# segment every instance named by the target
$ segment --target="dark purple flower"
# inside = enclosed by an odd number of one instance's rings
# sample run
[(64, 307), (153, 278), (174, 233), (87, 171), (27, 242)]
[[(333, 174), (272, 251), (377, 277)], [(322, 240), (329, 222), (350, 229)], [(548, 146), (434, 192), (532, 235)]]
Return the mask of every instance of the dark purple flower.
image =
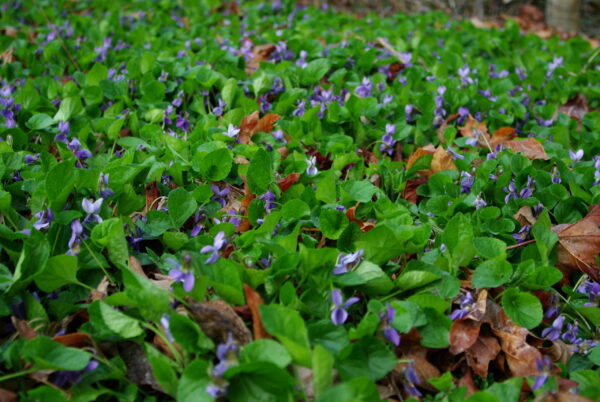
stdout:
[(596, 307), (600, 306), (600, 284), (594, 281), (588, 279), (578, 286), (577, 291), (578, 292), (589, 297), (589, 301), (583, 305), (586, 307)]
[(84, 373), (96, 370), (99, 366), (99, 362), (93, 359), (89, 361), (89, 362), (83, 370), (79, 371), (59, 371), (54, 374), (54, 378), (52, 382), (58, 387), (63, 387), (68, 383), (75, 384), (79, 382), (82, 378)]
[(65, 135), (69, 134), (70, 130), (70, 125), (68, 121), (59, 121), (58, 125), (58, 129), (59, 133)]
[(459, 118), (458, 116), (457, 123), (459, 125), (463, 125), (469, 116), (470, 112), (468, 108), (463, 106), (461, 106), (460, 108), (459, 106), (458, 112)]
[(554, 171), (552, 174), (551, 178), (551, 182), (554, 184), (560, 184), (562, 181), (560, 177), (560, 173), (558, 171)]
[(107, 174), (101, 173), (99, 177), (99, 193), (102, 198), (106, 199), (114, 195), (114, 191), (109, 188), (108, 185), (109, 178), (109, 174)]
[(303, 116), (305, 112), (306, 102), (305, 100), (299, 100), (296, 108), (292, 113), (293, 117), (294, 116), (300, 117)]
[(211, 188), (214, 194), (211, 198), (212, 201), (214, 201), (218, 202), (221, 206), (221, 207), (225, 207), (227, 200), (226, 198), (230, 191), (230, 189), (228, 185), (227, 185), (222, 189), (220, 189), (215, 183), (211, 184)]
[(98, 223), (102, 222), (102, 218), (99, 215), (100, 210), (104, 199), (100, 198), (95, 201), (92, 201), (88, 199), (84, 198), (82, 201), (82, 207), (87, 214), (86, 218), (85, 218), (84, 222), (98, 222)]
[(473, 203), (473, 204), (476, 208), (476, 210), (478, 210), (486, 206), (487, 206), (487, 204), (485, 200), (480, 196), (482, 195), (478, 195), (475, 199)]
[(531, 387), (532, 390), (536, 390), (542, 387), (546, 383), (550, 376), (553, 365), (551, 359), (545, 354), (541, 360), (536, 357), (536, 363), (539, 373), (534, 379), (534, 383)]
[(422, 396), (421, 392), (417, 389), (416, 385), (420, 385), (420, 380), (416, 372), (414, 365), (414, 360), (411, 360), (408, 366), (404, 371), (405, 381), (403, 384), (403, 388), (404, 388), (406, 392), (413, 396), (419, 397)]
[(268, 188), (267, 192), (259, 196), (259, 199), (265, 202), (265, 212), (270, 213), (272, 209), (276, 207), (275, 201), (276, 197), (276, 195), (269, 189)]
[(30, 164), (34, 163), (38, 161), (40, 157), (40, 153), (34, 154), (36, 155), (27, 154), (24, 159), (25, 163)]
[(395, 315), (395, 310), (390, 303), (386, 303), (386, 311), (381, 313), (380, 318), (383, 323), (382, 335), (387, 339), (395, 346), (399, 346), (400, 342), (400, 334), (396, 329), (392, 327), (392, 323), (394, 319)]
[(527, 237), (528, 237), (531, 230), (531, 225), (525, 225), (517, 232), (519, 233), (512, 234), (512, 237), (516, 240), (518, 244), (524, 242)]
[(508, 203), (510, 199), (517, 199), (519, 198), (517, 192), (516, 186), (513, 179), (512, 179), (507, 187), (503, 187), (503, 190), (508, 193), (507, 194), (504, 199), (505, 203)]
[(576, 344), (581, 340), (577, 337), (579, 329), (577, 322), (573, 322), (575, 323), (568, 323), (567, 326), (567, 330), (562, 334), (561, 338), (566, 342), (574, 344)]
[(547, 328), (542, 331), (542, 337), (546, 338), (552, 341), (555, 341), (559, 339), (561, 334), (562, 329), (565, 320), (565, 316), (559, 315), (553, 322), (551, 326)]
[(355, 91), (357, 96), (361, 97), (362, 98), (372, 96), (372, 92), (373, 88), (372, 84), (368, 77), (363, 77), (361, 84), (357, 87)]
[(331, 299), (333, 303), (334, 307), (331, 313), (331, 320), (334, 325), (341, 325), (347, 320), (348, 316), (346, 309), (360, 300), (356, 297), (350, 297), (345, 303), (343, 300), (342, 292), (338, 289), (333, 289), (331, 293)]
[(450, 320), (462, 319), (474, 308), (475, 304), (475, 300), (470, 292), (466, 292), (465, 294), (460, 296), (459, 303), (460, 308), (453, 311), (449, 316)]
[(209, 258), (206, 260), (205, 264), (211, 264), (217, 261), (219, 257), (219, 253), (218, 252), (223, 246), (227, 244), (225, 237), (225, 232), (221, 231), (214, 237), (213, 245), (207, 245), (203, 247), (200, 251), (201, 254), (211, 253)]
[(176, 122), (176, 127), (180, 128), (181, 129), (185, 132), (189, 132), (189, 120), (186, 118), (180, 115), (177, 115)]
[(474, 183), (474, 179), (472, 175), (465, 171), (463, 171), (460, 176), (461, 180), (461, 192), (464, 193), (470, 193), (472, 187)]
[(349, 272), (349, 270), (360, 263), (364, 250), (360, 249), (353, 253), (347, 253), (349, 254), (340, 253), (338, 256), (338, 261), (333, 271), (333, 274), (338, 275)]

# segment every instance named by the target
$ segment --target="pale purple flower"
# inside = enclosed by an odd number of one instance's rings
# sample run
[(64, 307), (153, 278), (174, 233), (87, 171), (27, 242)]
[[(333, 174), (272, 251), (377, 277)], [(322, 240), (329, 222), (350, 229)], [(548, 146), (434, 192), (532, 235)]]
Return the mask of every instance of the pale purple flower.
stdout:
[(308, 64), (308, 63), (306, 59), (308, 55), (306, 51), (301, 49), (299, 58), (296, 62), (296, 66), (297, 65), (302, 68), (305, 68)]
[(517, 193), (516, 185), (512, 179), (507, 187), (503, 187), (503, 190), (508, 193), (505, 197), (504, 202), (508, 203), (510, 199), (518, 199), (519, 197)]
[(307, 160), (308, 165), (306, 169), (306, 174), (310, 176), (314, 176), (317, 175), (318, 171), (317, 167), (316, 166), (316, 158), (314, 155)]
[(512, 234), (512, 236), (517, 242), (519, 244), (525, 241), (526, 238), (528, 237), (531, 230), (531, 225), (525, 225), (521, 227), (521, 229), (517, 232), (519, 233)]
[(169, 258), (166, 260), (177, 268), (170, 269), (168, 275), (170, 278), (174, 279), (174, 283), (182, 283), (184, 291), (188, 293), (192, 291), (194, 287), (195, 283), (195, 277), (193, 273), (189, 267), (191, 260), (189, 256), (186, 256), (184, 260), (184, 267), (177, 261), (171, 258)]
[(473, 204), (476, 208), (476, 210), (478, 210), (486, 206), (487, 206), (487, 204), (485, 200), (480, 196), (482, 195), (478, 195), (475, 199), (473, 203)]
[(347, 320), (348, 316), (347, 308), (359, 301), (358, 297), (352, 297), (344, 302), (342, 294), (339, 289), (333, 289), (331, 293), (331, 300), (334, 306), (334, 307), (331, 313), (331, 320), (334, 325), (341, 325)]
[(416, 385), (420, 385), (420, 380), (416, 372), (414, 365), (414, 360), (411, 360), (408, 366), (404, 371), (405, 379), (403, 386), (406, 392), (413, 396), (419, 397), (422, 396), (421, 392), (417, 389)]
[(239, 133), (240, 132), (240, 128), (237, 127), (232, 124), (229, 124), (228, 127), (227, 132), (226, 130), (223, 134), (228, 137), (231, 138), (232, 138), (236, 137)]
[(553, 364), (550, 358), (545, 354), (541, 360), (536, 357), (536, 363), (539, 373), (535, 378), (531, 389), (535, 391), (540, 388), (546, 383), (550, 376)]
[(81, 242), (83, 238), (83, 227), (79, 220), (78, 219), (71, 221), (71, 236), (68, 243), (69, 249), (66, 254), (77, 256), (79, 254)]
[(305, 112), (306, 102), (305, 100), (299, 100), (296, 108), (292, 113), (293, 117), (294, 116), (300, 117), (303, 116)]
[(457, 72), (461, 80), (461, 84), (462, 86), (466, 86), (474, 83), (474, 81), (469, 75), (471, 71), (469, 66), (466, 63), (464, 66), (460, 68)]
[(462, 155), (455, 151), (449, 146), (447, 148), (448, 153), (449, 151), (452, 156), (452, 159), (461, 159), (461, 160), (465, 158), (464, 155)]
[(212, 201), (214, 201), (218, 202), (221, 206), (221, 207), (225, 207), (227, 200), (226, 198), (230, 191), (230, 189), (228, 185), (227, 185), (222, 189), (219, 188), (216, 184), (212, 183), (211, 188), (214, 194), (211, 198)]
[(109, 178), (109, 174), (107, 174), (101, 173), (99, 177), (99, 193), (102, 198), (106, 199), (114, 195), (114, 191), (109, 188), (108, 185)]
[(213, 245), (207, 245), (203, 247), (199, 252), (203, 254), (210, 253), (210, 257), (206, 260), (205, 264), (211, 264), (217, 261), (219, 257), (219, 252), (227, 243), (225, 236), (225, 232), (221, 231), (214, 237)]
[(174, 342), (174, 339), (171, 333), (170, 328), (170, 316), (167, 314), (163, 314), (161, 317), (160, 322), (166, 337), (170, 342)]
[(588, 279), (581, 284), (577, 289), (577, 293), (578, 292), (589, 297), (589, 301), (583, 305), (586, 307), (596, 307), (600, 306), (600, 284), (594, 281)]
[(34, 224), (33, 227), (38, 230), (47, 229), (50, 225), (50, 223), (54, 220), (54, 216), (51, 209), (47, 207), (47, 209), (41, 211), (35, 214), (34, 217), (38, 219)]
[(268, 214), (272, 209), (276, 207), (275, 201), (276, 197), (276, 195), (269, 189), (268, 188), (267, 192), (259, 196), (259, 199), (265, 202), (265, 210)]
[(65, 135), (69, 134), (70, 130), (70, 123), (67, 121), (59, 121), (58, 125), (58, 129), (59, 133)]
[(472, 175), (465, 171), (463, 171), (460, 176), (461, 180), (461, 193), (470, 193), (472, 187), (474, 183), (474, 179)]
[(571, 150), (568, 151), (569, 155), (570, 158), (573, 164), (580, 161), (583, 157), (584, 156), (584, 152), (583, 149), (580, 149), (576, 151), (575, 152)]
[(26, 164), (30, 164), (34, 163), (38, 161), (40, 157), (40, 153), (38, 153), (34, 155), (28, 154), (25, 156), (24, 160)]
[(408, 67), (412, 65), (412, 53), (410, 52), (402, 52), (399, 54), (401, 63)]
[(404, 109), (406, 120), (406, 122), (410, 122), (412, 119), (412, 114), (414, 110), (414, 105), (410, 104), (407, 104)]
[(84, 222), (98, 222), (98, 223), (102, 222), (102, 218), (98, 215), (102, 206), (104, 199), (100, 198), (95, 201), (91, 201), (90, 199), (84, 198), (82, 201), (82, 208), (87, 214), (86, 218), (85, 218)]
[(353, 253), (347, 253), (349, 254), (340, 253), (338, 256), (338, 261), (333, 271), (333, 274), (338, 275), (349, 272), (349, 270), (360, 263), (364, 250), (360, 249)]

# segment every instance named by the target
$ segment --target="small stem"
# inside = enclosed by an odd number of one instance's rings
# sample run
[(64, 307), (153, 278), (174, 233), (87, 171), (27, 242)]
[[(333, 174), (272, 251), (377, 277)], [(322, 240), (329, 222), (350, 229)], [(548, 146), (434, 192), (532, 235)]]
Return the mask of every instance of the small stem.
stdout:
[(14, 378), (24, 375), (34, 372), (39, 371), (37, 368), (32, 368), (30, 369), (29, 369), (13, 373), (0, 377), (0, 382), (1, 382)]
[(506, 247), (506, 250), (510, 250), (514, 249), (530, 244), (535, 243), (536, 241), (535, 239), (532, 239)]

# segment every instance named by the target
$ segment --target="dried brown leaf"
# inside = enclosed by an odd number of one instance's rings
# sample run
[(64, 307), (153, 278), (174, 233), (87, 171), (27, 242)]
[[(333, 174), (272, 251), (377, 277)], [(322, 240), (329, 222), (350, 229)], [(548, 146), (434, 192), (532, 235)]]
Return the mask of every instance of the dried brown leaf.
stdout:
[(252, 341), (252, 335), (241, 318), (237, 315), (232, 307), (222, 300), (214, 300), (203, 302), (198, 302), (189, 298), (188, 297), (190, 317), (196, 321), (210, 338), (217, 343), (226, 343), (229, 332), (240, 345), (244, 345)]
[(259, 310), (259, 306), (265, 303), (259, 293), (246, 284), (244, 284), (244, 291), (246, 298), (247, 303), (252, 315), (253, 329), (254, 339), (272, 338), (266, 330), (263, 325)]
[(11, 391), (4, 389), (0, 388), (0, 402), (17, 402), (19, 399), (17, 394)]
[(19, 336), (26, 339), (32, 339), (38, 336), (38, 335), (32, 328), (27, 321), (18, 319), (12, 315), (11, 320)]
[(480, 147), (486, 147), (486, 142), (490, 142), (491, 139), (486, 125), (484, 122), (479, 122), (473, 118), (470, 114), (467, 122), (461, 127), (459, 127), (459, 131), (463, 137), (472, 137), (476, 136), (483, 139), (479, 142)]
[(259, 66), (261, 61), (266, 61), (269, 59), (269, 55), (275, 50), (275, 45), (271, 44), (266, 44), (262, 45), (255, 46), (252, 50), (252, 58), (247, 62), (245, 70), (247, 75), (249, 76), (253, 74)]
[(406, 164), (406, 168), (409, 169), (415, 164), (417, 160), (426, 155), (433, 155), (436, 150), (434, 146), (432, 144), (428, 144), (427, 146), (419, 148), (412, 153), (409, 157)]
[(452, 154), (446, 150), (440, 145), (436, 150), (433, 155), (431, 163), (431, 175), (445, 170), (457, 170), (452, 158)]
[(455, 120), (459, 117), (459, 113), (455, 113), (448, 116), (440, 126), (437, 130), (437, 135), (440, 142), (443, 143), (445, 142), (444, 133), (450, 122), (454, 121)]
[(451, 353), (456, 355), (465, 351), (475, 344), (479, 337), (481, 322), (469, 319), (460, 319), (454, 321), (450, 329), (449, 337), (450, 349), (449, 349)]
[(468, 365), (474, 372), (476, 374), (483, 378), (487, 378), (489, 363), (497, 357), (501, 350), (500, 345), (495, 337), (489, 336), (479, 336), (466, 352), (466, 357)]
[(471, 395), (479, 390), (475, 384), (473, 379), (471, 370), (468, 369), (463, 377), (459, 379), (458, 383), (458, 387), (463, 387), (464, 385), (467, 389), (467, 395)]
[(522, 226), (535, 224), (536, 220), (536, 219), (533, 215), (532, 210), (530, 206), (522, 206), (513, 216)]
[(497, 145), (500, 145), (517, 137), (516, 130), (512, 127), (501, 127), (494, 132), (490, 141), (491, 149), (495, 149)]
[(412, 180), (407, 180), (406, 185), (403, 191), (402, 197), (406, 200), (411, 203), (416, 204), (418, 200), (417, 190), (420, 185), (424, 184), (428, 179), (424, 177), (418, 177)]
[(282, 191), (283, 192), (287, 191), (291, 186), (298, 182), (300, 175), (299, 173), (290, 173), (290, 174), (283, 178), (278, 181), (277, 184)]
[(532, 159), (537, 159), (548, 160), (550, 159), (546, 153), (541, 143), (534, 138), (527, 138), (522, 140), (513, 140), (505, 141), (502, 145), (512, 150), (516, 153), (523, 153), (527, 158)]
[(557, 267), (562, 270), (577, 269), (586, 274), (596, 281), (600, 281), (600, 275), (598, 272), (598, 266), (596, 262), (596, 257), (600, 252), (600, 203), (592, 206), (586, 216), (580, 220), (570, 225), (560, 225), (553, 227), (553, 231), (558, 235), (559, 241)]
[(265, 115), (259, 120), (257, 124), (254, 128), (253, 133), (263, 132), (268, 133), (272, 131), (274, 127), (274, 125), (281, 116), (273, 113), (270, 113)]
[(91, 337), (88, 334), (79, 332), (72, 333), (53, 337), (53, 340), (66, 346), (70, 347), (81, 348), (89, 346), (93, 344)]

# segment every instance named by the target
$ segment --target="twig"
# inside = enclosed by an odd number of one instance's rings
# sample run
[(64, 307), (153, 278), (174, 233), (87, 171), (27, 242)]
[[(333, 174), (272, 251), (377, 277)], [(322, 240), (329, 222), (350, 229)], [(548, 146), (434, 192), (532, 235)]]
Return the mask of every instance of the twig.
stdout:
[(535, 239), (531, 239), (531, 240), (524, 241), (520, 243), (506, 247), (506, 250), (510, 250), (523, 246), (537, 242), (536, 241)]
[(399, 52), (395, 50), (387, 40), (381, 37), (378, 37), (376, 41), (391, 53), (401, 62), (402, 62), (402, 58)]

